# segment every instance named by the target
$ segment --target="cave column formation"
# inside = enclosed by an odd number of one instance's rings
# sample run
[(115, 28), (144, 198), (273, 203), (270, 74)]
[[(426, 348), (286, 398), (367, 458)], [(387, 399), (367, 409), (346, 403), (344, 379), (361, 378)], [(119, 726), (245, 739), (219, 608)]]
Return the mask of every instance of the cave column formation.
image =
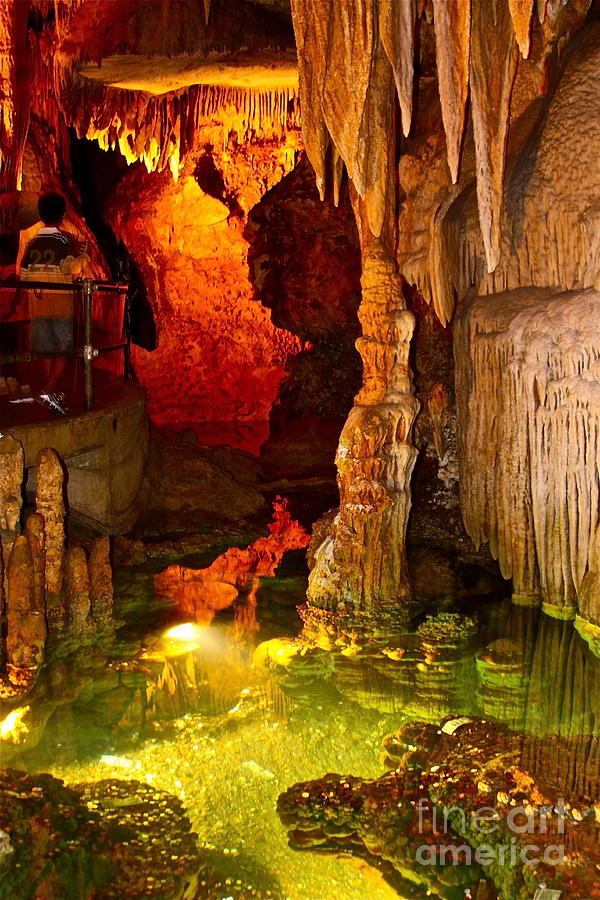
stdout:
[[(291, 0), (298, 55), (303, 137), (322, 197), (329, 191), (337, 203), (345, 165), (361, 239), (363, 297), (359, 315), (364, 334), (357, 343), (364, 364), (364, 383), (342, 432), (337, 454), (340, 511), (315, 529), (309, 603), (332, 610), (376, 611), (395, 606), (408, 609), (409, 594), (404, 545), (415, 451), (409, 444), (417, 406), (406, 361), (413, 324), (401, 298), (401, 275), (416, 286), (445, 326), (458, 310), (455, 338), (461, 509), (466, 529), (476, 545), (486, 540), (505, 577), (512, 577), (515, 601), (542, 604), (547, 612), (565, 618), (579, 617), (599, 628), (598, 600), (590, 596), (597, 581), (598, 484), (596, 450), (596, 345), (587, 299), (567, 292), (594, 290), (598, 273), (597, 174), (590, 175), (587, 160), (597, 157), (596, 108), (599, 27), (589, 0), (521, 1), (507, 0), (356, 0), (348, 4)], [(565, 134), (585, 135), (588, 154)], [(580, 338), (576, 340), (566, 320), (577, 315)], [(566, 459), (564, 447), (577, 447)]]
[[(411, 382), (408, 356), (415, 319), (406, 306), (393, 253), (394, 219), (395, 84), (405, 117), (410, 121), (410, 108), (415, 7), (413, 3), (379, 5), (361, 1), (349, 4), (316, 4), (306, 0), (292, 0), (292, 11), (298, 49), (300, 90), (303, 107), (303, 138), (323, 197), (328, 188), (327, 153), (330, 148), (333, 200), (338, 202), (344, 164), (352, 185), (351, 193), (361, 241), (362, 298), (358, 313), (363, 335), (355, 342), (363, 362), (363, 384), (342, 431), (336, 456), (341, 505), (327, 535), (315, 551), (308, 592), (308, 604), (332, 610), (367, 613), (407, 611), (411, 597), (404, 543), (410, 506), (410, 480), (417, 453), (409, 441), (418, 406)], [(392, 68), (385, 52), (391, 53), (395, 63)]]
[(417, 452), (410, 442), (411, 430), (419, 405), (412, 388), (408, 357), (414, 326), (414, 315), (407, 310), (395, 264), (381, 240), (370, 239), (362, 249), (362, 301), (358, 312), (364, 335), (356, 341), (364, 367), (363, 386), (343, 428), (336, 456), (340, 494), (340, 508), (330, 533), (315, 553), (315, 565), (310, 574), (308, 600), (318, 606), (338, 610), (346, 607), (368, 613), (376, 610), (406, 608), (410, 592), (405, 550), (405, 537), (410, 504), (410, 480)]

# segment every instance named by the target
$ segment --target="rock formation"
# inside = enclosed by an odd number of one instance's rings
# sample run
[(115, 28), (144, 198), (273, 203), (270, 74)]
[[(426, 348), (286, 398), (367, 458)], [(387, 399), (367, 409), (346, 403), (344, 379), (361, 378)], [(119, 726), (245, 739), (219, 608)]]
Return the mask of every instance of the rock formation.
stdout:
[(111, 620), (113, 595), (109, 538), (99, 538), (93, 543), (89, 562), (82, 546), (65, 547), (65, 511), (62, 492), (63, 470), (56, 452), (49, 448), (39, 451), (36, 463), (36, 511), (28, 514), (24, 534), (14, 536), (20, 527), (21, 484), (23, 480), (23, 447), (9, 435), (0, 439), (7, 461), (1, 472), (4, 480), (4, 523), (12, 528), (3, 528), (0, 544), (0, 615), (2, 630), (0, 641), (0, 680), (6, 664), (12, 692), (16, 686), (28, 687), (36, 677), (43, 661), (48, 631), (56, 635), (69, 626), (76, 632), (105, 625)]
[(87, 558), (84, 548), (79, 546), (74, 546), (66, 548), (64, 563), (63, 590), (68, 626), (78, 633), (84, 632), (91, 626), (90, 585)]
[(36, 669), (42, 664), (46, 635), (46, 624), (43, 597), (36, 596), (34, 585), (34, 562), (27, 538), (23, 535), (19, 535), (13, 545), (7, 567), (7, 657), (9, 665), (15, 668)]
[(36, 460), (36, 512), (41, 514), (44, 520), (45, 534), (45, 583), (48, 623), (51, 631), (55, 628), (59, 628), (65, 624), (65, 613), (61, 606), (60, 595), (62, 583), (65, 543), (63, 485), (64, 473), (59, 459), (54, 450), (48, 448), (40, 451)]
[(208, 624), (218, 611), (231, 605), (238, 596), (238, 590), (251, 588), (249, 593), (252, 618), (254, 610), (252, 606), (259, 577), (273, 577), (286, 551), (305, 547), (310, 539), (300, 524), (291, 518), (286, 502), (278, 498), (274, 503), (273, 521), (269, 525), (269, 536), (256, 539), (244, 549), (233, 547), (217, 557), (209, 567), (196, 570), (176, 565), (169, 567), (154, 577), (154, 584), (156, 595), (175, 601), (181, 613), (199, 623)]
[(599, 828), (590, 794), (554, 783), (541, 758), (534, 765), (528, 757), (528, 739), (501, 726), (476, 719), (456, 718), (442, 721), (440, 726), (409, 723), (383, 741), (395, 770), (374, 781), (331, 773), (316, 781), (294, 785), (278, 798), (278, 810), (294, 848), (357, 854), (378, 867), (390, 883), (404, 896), (421, 896), (424, 890), (446, 900), (472, 895), (486, 877), (499, 893), (487, 895), (527, 900), (541, 883), (572, 898), (600, 897), (595, 871), (598, 863)]
[(36, 891), (49, 900), (90, 897), (100, 889), (106, 898), (142, 897), (155, 893), (164, 897), (192, 898), (198, 886), (200, 860), (191, 826), (179, 799), (140, 782), (114, 779), (69, 786), (48, 774), (29, 775), (21, 771), (4, 768), (0, 776), (0, 828), (7, 845), (1, 849), (9, 858), (0, 861), (4, 868), (2, 892), (4, 896), (23, 896), (36, 884)]
[(22, 501), (22, 488), (24, 457), (23, 449), (19, 441), (7, 434), (0, 437), (0, 532), (6, 555), (10, 552), (12, 542), (20, 531), (20, 516)]
[(476, 299), (464, 307), (455, 334), (457, 367), (459, 455), (462, 511), (468, 532), (475, 542), (489, 541), (492, 554), (499, 559), (504, 577), (513, 579), (513, 597), (519, 602), (542, 603), (546, 611), (563, 618), (574, 618), (578, 611), (578, 595), (590, 563), (598, 515), (598, 492), (600, 401), (597, 310), (598, 296), (594, 289), (565, 294), (529, 289)]
[[(15, 193), (23, 175), (31, 189), (59, 170), (71, 183), (67, 125), (103, 148), (118, 148), (123, 164), (110, 183), (102, 213), (129, 250), (144, 279), (158, 326), (158, 350), (134, 350), (134, 360), (156, 420), (199, 424), (221, 418), (256, 425), (253, 448), (260, 446), (286, 365), (302, 348), (297, 336), (276, 325), (254, 298), (245, 268), (248, 245), (243, 226), (251, 209), (293, 167), (302, 144), (315, 171), (318, 193), (335, 204), (350, 194), (360, 235), (363, 291), (360, 346), (365, 382), (343, 430), (338, 450), (340, 511), (315, 552), (309, 602), (328, 608), (411, 610), (404, 544), (415, 455), (411, 433), (417, 407), (408, 372), (408, 353), (414, 326), (402, 295), (402, 284), (416, 285), (445, 324), (470, 292), (486, 297), (530, 286), (590, 289), (598, 273), (597, 118), (595, 110), (599, 39), (596, 7), (587, 0), (353, 0), (352, 4), (291, 0), (291, 19), (274, 14), (270, 4), (215, 0), (209, 4), (123, 1), (119, 8), (86, 0), (49, 5), (34, 0), (29, 4), (9, 3), (0, 24), (7, 60), (0, 74), (5, 103), (0, 138), (3, 187)], [(463, 511), (476, 542), (488, 535), (505, 574), (513, 575), (515, 597), (543, 596), (546, 610), (570, 616), (582, 611), (575, 599), (589, 571), (598, 483), (569, 460), (567, 471), (583, 498), (582, 517), (569, 519), (567, 543), (542, 526), (534, 509), (547, 474), (539, 466), (560, 466), (558, 443), (549, 449), (529, 432), (527, 456), (516, 473), (523, 491), (484, 515), (481, 529), (472, 508), (487, 476), (466, 460), (465, 439), (460, 438)], [(430, 406), (438, 454), (443, 455), (441, 392)], [(582, 623), (599, 621), (588, 578)], [(510, 396), (502, 400), (515, 427), (521, 412)], [(45, 143), (52, 166), (38, 164)], [(475, 412), (482, 435), (487, 412)]]
[(106, 536), (95, 539), (91, 548), (88, 562), (91, 608), (91, 616), (94, 623), (99, 626), (108, 622), (112, 619), (114, 591), (113, 593), (112, 570), (110, 559), (110, 538)]
[(342, 431), (336, 457), (341, 508), (333, 521), (332, 529), (315, 552), (315, 564), (310, 576), (308, 596), (310, 602), (324, 608), (372, 612), (376, 609), (394, 611), (408, 603), (410, 593), (405, 554), (405, 537), (410, 504), (410, 477), (417, 453), (411, 445), (411, 430), (419, 406), (412, 390), (408, 355), (415, 319), (407, 309), (393, 262), (381, 243), (369, 243), (363, 252), (362, 301), (358, 312), (364, 335), (356, 341), (364, 366), (363, 385)]

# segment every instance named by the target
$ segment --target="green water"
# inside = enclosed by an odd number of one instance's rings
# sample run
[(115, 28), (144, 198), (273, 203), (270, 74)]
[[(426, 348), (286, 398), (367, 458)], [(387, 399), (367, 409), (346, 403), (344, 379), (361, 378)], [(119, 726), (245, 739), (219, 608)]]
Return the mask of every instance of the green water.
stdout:
[(8, 764), (33, 771), (47, 771), (71, 784), (105, 778), (135, 778), (177, 795), (183, 801), (211, 873), (200, 897), (272, 897), (278, 900), (378, 900), (395, 895), (378, 874), (350, 856), (322, 855), (289, 849), (286, 833), (275, 812), (277, 796), (295, 782), (318, 778), (329, 772), (375, 778), (383, 773), (381, 739), (410, 718), (434, 722), (446, 715), (483, 715), (535, 734), (554, 734), (574, 740), (575, 760), (553, 760), (558, 777), (567, 764), (571, 778), (597, 779), (600, 708), (600, 663), (570, 626), (506, 602), (485, 605), (469, 620), (447, 618), (419, 633), (371, 635), (354, 628), (332, 641), (287, 656), (287, 666), (264, 666), (264, 654), (252, 655), (261, 642), (283, 637), (283, 649), (291, 647), (302, 626), (295, 607), (304, 601), (305, 579), (292, 562), (279, 578), (264, 581), (257, 593), (256, 623), (248, 614), (243, 597), (186, 640), (167, 639), (164, 632), (181, 621), (175, 610), (152, 595), (152, 578), (146, 572), (120, 571), (116, 611), (128, 623), (116, 634), (71, 654), (65, 644), (42, 674), (35, 703), (37, 734)]

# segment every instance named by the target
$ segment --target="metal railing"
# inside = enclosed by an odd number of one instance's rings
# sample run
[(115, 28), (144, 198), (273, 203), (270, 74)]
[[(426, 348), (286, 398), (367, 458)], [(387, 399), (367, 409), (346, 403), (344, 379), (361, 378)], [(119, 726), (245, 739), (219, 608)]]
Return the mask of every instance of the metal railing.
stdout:
[[(10, 289), (14, 291), (19, 289), (32, 290), (38, 289), (55, 291), (60, 290), (79, 292), (83, 299), (83, 311), (84, 343), (82, 347), (71, 350), (36, 352), (23, 352), (0, 355), (0, 365), (45, 359), (68, 358), (82, 358), (84, 367), (85, 405), (86, 411), (91, 411), (93, 404), (93, 387), (92, 360), (100, 354), (120, 350), (124, 350), (124, 376), (127, 380), (131, 374), (130, 359), (130, 319), (128, 287), (126, 283), (115, 284), (93, 280), (91, 277), (63, 283), (29, 280), (0, 280), (0, 290)], [(109, 346), (93, 347), (93, 326), (92, 305), (93, 297), (95, 292), (107, 292), (125, 295), (124, 316), (122, 326), (123, 340)]]

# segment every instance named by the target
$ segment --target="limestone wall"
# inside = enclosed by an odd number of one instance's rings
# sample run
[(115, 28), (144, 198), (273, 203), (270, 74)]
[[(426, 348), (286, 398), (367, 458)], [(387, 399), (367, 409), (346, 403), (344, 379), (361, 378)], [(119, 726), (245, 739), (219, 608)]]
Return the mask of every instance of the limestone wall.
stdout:
[(455, 329), (461, 510), (468, 533), (477, 544), (488, 540), (493, 555), (499, 560), (504, 577), (513, 579), (513, 598), (522, 603), (542, 603), (545, 611), (562, 618), (572, 618), (581, 611), (586, 619), (600, 625), (600, 595), (580, 610), (581, 587), (593, 561), (594, 541), (599, 522), (600, 486), (600, 321), (598, 317), (600, 294), (594, 289), (559, 293), (549, 290), (526, 288), (517, 291), (474, 299), (463, 308)]

